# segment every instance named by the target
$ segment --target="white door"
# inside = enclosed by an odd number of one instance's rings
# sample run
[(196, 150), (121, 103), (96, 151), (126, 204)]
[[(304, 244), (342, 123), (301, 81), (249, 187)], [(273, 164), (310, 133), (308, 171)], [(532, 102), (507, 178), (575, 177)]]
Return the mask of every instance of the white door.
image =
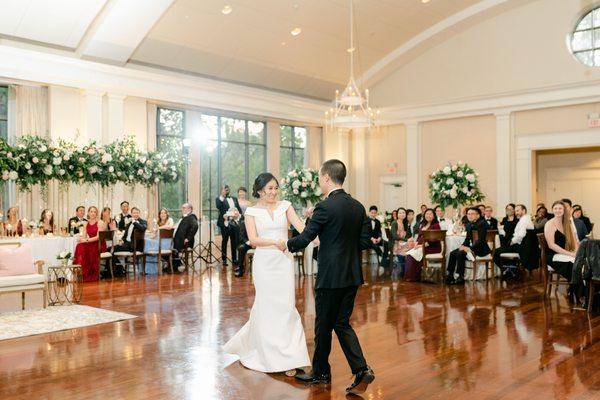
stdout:
[(384, 183), (383, 188), (383, 205), (382, 203), (383, 210), (380, 211), (386, 211), (390, 212), (395, 209), (406, 206), (406, 187), (405, 183)]
[[(560, 179), (547, 181), (547, 191), (546, 196), (547, 202), (547, 206), (550, 207), (554, 201), (564, 198), (569, 198), (575, 204), (581, 205), (585, 214), (589, 217), (591, 221), (596, 223), (600, 221), (600, 177), (593, 176), (595, 171), (588, 170), (580, 172), (580, 176), (575, 175), (573, 179), (564, 180)], [(594, 229), (597, 237), (598, 229)]]

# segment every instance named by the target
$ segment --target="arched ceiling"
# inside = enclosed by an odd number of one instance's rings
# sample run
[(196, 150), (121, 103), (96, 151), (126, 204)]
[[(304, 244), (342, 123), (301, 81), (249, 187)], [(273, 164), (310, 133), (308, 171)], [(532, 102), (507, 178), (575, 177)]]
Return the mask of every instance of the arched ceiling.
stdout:
[[(345, 84), (349, 73), (347, 49), (349, 45), (349, 0), (31, 0), (0, 0), (0, 43), (19, 45), (26, 43), (44, 51), (60, 51), (77, 57), (135, 68), (158, 68), (275, 90), (318, 99), (331, 99), (334, 91)], [(371, 80), (378, 79), (407, 51), (478, 14), (504, 3), (519, 2), (524, 0), (431, 0), (424, 4), (422, 0), (355, 0), (356, 46), (357, 50), (356, 77), (364, 76)], [(294, 37), (290, 32), (298, 26), (303, 31)], [(221, 12), (227, 4), (232, 8), (228, 15)]]

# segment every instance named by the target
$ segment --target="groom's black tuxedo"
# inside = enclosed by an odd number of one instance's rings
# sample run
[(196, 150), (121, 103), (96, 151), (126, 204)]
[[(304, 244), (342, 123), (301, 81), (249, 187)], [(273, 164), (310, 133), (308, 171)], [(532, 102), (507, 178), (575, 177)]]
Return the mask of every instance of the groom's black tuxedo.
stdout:
[(364, 207), (341, 189), (330, 193), (327, 199), (316, 205), (313, 216), (302, 233), (288, 241), (288, 247), (291, 252), (296, 252), (305, 247), (318, 236), (320, 241), (318, 260), (319, 269), (316, 280), (316, 293), (315, 352), (313, 358), (313, 372), (317, 375), (331, 373), (328, 359), (331, 349), (332, 331), (334, 329), (354, 375), (363, 370), (367, 366), (357, 337), (349, 322), (358, 288), (364, 282), (361, 265), (361, 251), (370, 248), (372, 244), (369, 233), (369, 223)]

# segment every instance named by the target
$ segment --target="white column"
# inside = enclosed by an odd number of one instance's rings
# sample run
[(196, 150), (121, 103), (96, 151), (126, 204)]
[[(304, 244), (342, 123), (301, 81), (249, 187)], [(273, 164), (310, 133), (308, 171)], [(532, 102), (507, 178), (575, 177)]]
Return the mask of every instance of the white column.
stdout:
[(267, 121), (267, 170), (274, 175), (279, 177), (280, 175), (280, 123), (273, 121)]
[(532, 209), (532, 175), (533, 171), (532, 164), (532, 150), (528, 148), (518, 149), (516, 157), (516, 174), (517, 178), (516, 187), (516, 202), (524, 204), (530, 209)]
[(312, 126), (308, 127), (308, 133), (306, 153), (307, 161), (306, 165), (311, 168), (318, 169), (321, 165), (323, 161), (322, 156), (323, 141), (322, 138), (323, 128), (319, 127)]
[(103, 118), (102, 105), (102, 99), (105, 92), (94, 90), (84, 89), (81, 91), (82, 99), (82, 112), (84, 132), (80, 132), (86, 136), (80, 139), (86, 139), (90, 141), (94, 140), (100, 143), (102, 140), (102, 122)]
[(406, 124), (407, 140), (407, 151), (406, 155), (407, 159), (407, 207), (418, 209), (421, 196), (421, 180), (422, 175), (421, 166), (421, 148), (420, 125), (418, 122), (411, 122)]
[(504, 208), (512, 199), (511, 186), (511, 146), (512, 140), (511, 117), (510, 113), (503, 113), (501, 114), (496, 114), (496, 183), (497, 189), (496, 208), (500, 210)]
[(127, 96), (122, 94), (109, 93), (107, 96), (108, 98), (108, 136), (107, 138), (108, 142), (112, 142), (124, 136), (124, 100)]
[(353, 196), (367, 207), (368, 193), (368, 184), (367, 145), (367, 139), (366, 141), (367, 130), (363, 128), (352, 130), (352, 164), (348, 167), (352, 172), (354, 184), (354, 191)]

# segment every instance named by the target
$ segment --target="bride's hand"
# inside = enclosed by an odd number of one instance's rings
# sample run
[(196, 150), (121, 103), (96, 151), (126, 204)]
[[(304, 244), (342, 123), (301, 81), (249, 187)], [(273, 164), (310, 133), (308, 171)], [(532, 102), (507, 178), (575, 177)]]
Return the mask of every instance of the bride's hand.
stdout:
[(285, 241), (283, 240), (278, 240), (276, 244), (276, 247), (283, 252), (285, 252), (287, 249), (287, 245)]

